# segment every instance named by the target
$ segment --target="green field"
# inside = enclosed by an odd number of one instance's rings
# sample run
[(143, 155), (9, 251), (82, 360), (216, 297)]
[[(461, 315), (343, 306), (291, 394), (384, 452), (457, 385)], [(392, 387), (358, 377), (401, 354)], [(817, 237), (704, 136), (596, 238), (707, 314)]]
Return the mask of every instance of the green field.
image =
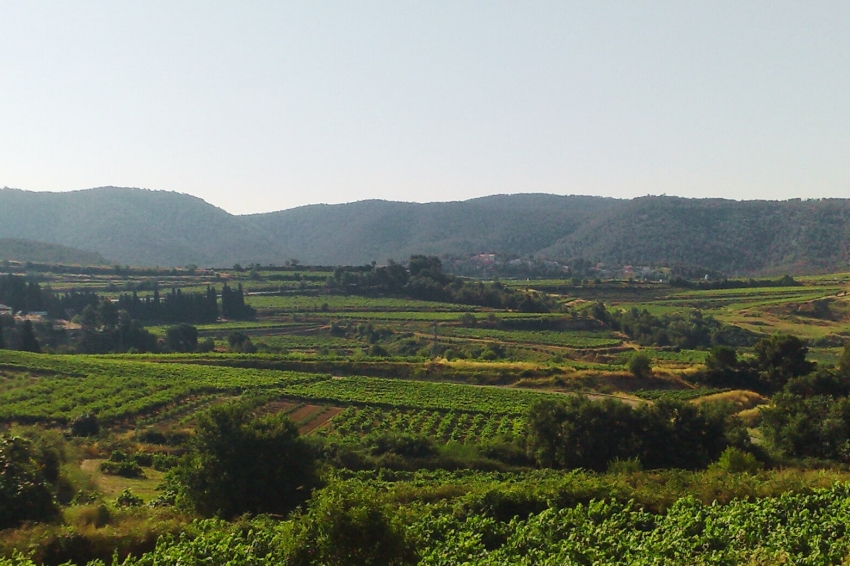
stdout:
[[(179, 287), (184, 294), (241, 282), (254, 314), (193, 326), (203, 350), (169, 350), (166, 344), (174, 323), (147, 322), (159, 346), (146, 352), (74, 354), (73, 340), (86, 332), (107, 337), (105, 328), (33, 322), (43, 353), (0, 349), (0, 441), (24, 436), (41, 458), (56, 446), (58, 515), (42, 522), (23, 522), (0, 532), (0, 566), (29, 564), (13, 556), (18, 550), (41, 565), (118, 559), (121, 564), (275, 564), (348, 563), (441, 564), (837, 564), (850, 560), (848, 490), (850, 464), (841, 450), (816, 436), (850, 429), (843, 404), (841, 361), (850, 327), (845, 275), (798, 278), (799, 286), (688, 290), (661, 283), (612, 281), (575, 284), (572, 280), (503, 281), (504, 289), (536, 290), (546, 298), (544, 313), (388, 296), (343, 295), (325, 285), (330, 271), (245, 269), (157, 274), (43, 275), (53, 290), (94, 290), (109, 298), (155, 279), (161, 290)], [(206, 415), (237, 405), (253, 420), (286, 416), (320, 471), (321, 483), (297, 512), (212, 519), (185, 503), (178, 479), (192, 460)], [(761, 380), (774, 375), (759, 359), (759, 347), (777, 332), (800, 336), (804, 355), (821, 370), (798, 390), (829, 390), (786, 428), (809, 423), (795, 455), (770, 435), (779, 397)], [(684, 444), (704, 463), (648, 466), (655, 444), (671, 454)], [(596, 465), (559, 465), (580, 453), (591, 459), (611, 446), (626, 452)], [(138, 465), (140, 476), (124, 478), (99, 467), (116, 459)], [(716, 346), (731, 336), (734, 361), (719, 371)], [(635, 331), (617, 321), (633, 308), (661, 318), (634, 316)], [(90, 437), (74, 431), (87, 418), (100, 427)], [(575, 409), (587, 420), (554, 426)], [(603, 425), (611, 414), (617, 431), (609, 435)], [(717, 320), (716, 326), (698, 326), (703, 319)]]

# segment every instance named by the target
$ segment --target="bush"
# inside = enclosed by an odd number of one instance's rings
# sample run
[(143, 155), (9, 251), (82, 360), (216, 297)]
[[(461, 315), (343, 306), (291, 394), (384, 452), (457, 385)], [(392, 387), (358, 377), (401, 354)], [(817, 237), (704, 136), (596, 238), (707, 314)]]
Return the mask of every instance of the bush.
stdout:
[(628, 369), (635, 377), (640, 378), (649, 376), (651, 373), (651, 359), (646, 354), (638, 352), (632, 355), (628, 363)]
[(748, 473), (755, 474), (763, 468), (762, 463), (752, 454), (745, 452), (734, 447), (728, 447), (721, 455), (717, 462), (711, 465), (711, 469), (728, 473)]
[(247, 513), (285, 514), (306, 500), (318, 482), (314, 459), (307, 444), (299, 437), (297, 427), (286, 417), (280, 414), (255, 419), (244, 405), (223, 405), (214, 408), (198, 417), (195, 436), (191, 443), (191, 452), (173, 472), (183, 497), (200, 515), (230, 518)]
[(639, 458), (635, 457), (623, 459), (616, 458), (608, 464), (607, 473), (618, 474), (631, 474), (642, 471), (643, 468)]
[(161, 471), (166, 471), (175, 467), (178, 462), (178, 458), (169, 454), (155, 453), (152, 458), (152, 466), (154, 470)]
[(139, 464), (133, 459), (129, 457), (123, 452), (119, 450), (115, 450), (110, 456), (110, 458), (100, 464), (100, 471), (107, 474), (130, 478), (138, 478), (145, 476)]
[(145, 503), (142, 498), (136, 495), (128, 488), (120, 493), (116, 499), (116, 505), (119, 507), (136, 507), (141, 506)]
[(58, 517), (59, 511), (49, 484), (41, 472), (41, 465), (35, 460), (30, 442), (19, 436), (0, 436), (0, 530), (16, 526), (25, 521), (51, 521)]
[(78, 416), (71, 421), (69, 429), (72, 436), (85, 437), (96, 436), (101, 431), (97, 417), (94, 413), (87, 413)]
[(408, 540), (404, 526), (395, 515), (389, 505), (385, 504), (378, 493), (363, 486), (353, 486), (349, 483), (342, 489), (333, 487), (323, 490), (310, 503), (308, 513), (298, 522), (287, 562), (298, 566), (316, 564), (333, 564), (342, 566), (414, 564), (416, 558), (412, 542)]
[(717, 458), (730, 441), (726, 436), (728, 427), (725, 416), (711, 407), (704, 409), (691, 404), (661, 399), (653, 404), (647, 403), (633, 407), (615, 400), (593, 401), (585, 397), (574, 396), (561, 401), (544, 401), (536, 403), (529, 412), (527, 444), (530, 453), (541, 466), (561, 468), (587, 468), (596, 471), (605, 471), (612, 461), (636, 458), (649, 469), (662, 468), (698, 469), (706, 466)]

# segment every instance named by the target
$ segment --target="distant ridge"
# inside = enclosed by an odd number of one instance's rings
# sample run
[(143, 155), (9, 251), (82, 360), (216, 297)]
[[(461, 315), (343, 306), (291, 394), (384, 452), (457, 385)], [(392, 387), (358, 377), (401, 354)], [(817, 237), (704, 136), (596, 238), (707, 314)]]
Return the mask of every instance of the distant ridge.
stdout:
[(0, 189), (0, 238), (24, 239), (67, 246), (95, 253), (119, 263), (146, 266), (227, 266), (237, 263), (281, 263), (293, 257), (304, 263), (329, 265), (383, 263), (390, 259), (403, 260), (415, 253), (462, 257), (473, 253), (492, 252), (524, 257), (533, 256), (568, 262), (579, 258), (611, 265), (680, 265), (739, 275), (845, 270), (850, 266), (850, 199), (771, 201), (739, 201), (666, 197), (645, 197), (629, 200), (596, 197), (535, 194), (499, 195), (458, 202), (420, 204), (373, 200), (337, 205), (312, 205), (271, 213), (236, 216), (187, 194), (141, 189), (105, 187), (64, 193), (31, 192), (14, 189)]
[(46, 263), (76, 265), (103, 265), (109, 262), (98, 253), (81, 250), (63, 245), (17, 239), (1, 238), (0, 243), (0, 261), (4, 260), (22, 262)]

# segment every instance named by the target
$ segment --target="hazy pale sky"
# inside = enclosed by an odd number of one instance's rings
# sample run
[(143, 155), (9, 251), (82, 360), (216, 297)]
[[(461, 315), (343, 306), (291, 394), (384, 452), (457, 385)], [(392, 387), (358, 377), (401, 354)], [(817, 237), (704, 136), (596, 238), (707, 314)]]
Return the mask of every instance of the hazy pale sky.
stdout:
[(322, 202), (333, 203), (375, 198), (423, 202), (464, 199), (498, 193), (535, 192), (633, 197), (652, 194), (749, 199), (850, 197), (850, 1), (628, 1), (610, 2), (402, 1), (372, 2), (72, 1), (0, 0), (0, 186), (42, 191), (66, 191), (108, 185), (170, 190), (192, 194), (234, 213), (269, 211)]

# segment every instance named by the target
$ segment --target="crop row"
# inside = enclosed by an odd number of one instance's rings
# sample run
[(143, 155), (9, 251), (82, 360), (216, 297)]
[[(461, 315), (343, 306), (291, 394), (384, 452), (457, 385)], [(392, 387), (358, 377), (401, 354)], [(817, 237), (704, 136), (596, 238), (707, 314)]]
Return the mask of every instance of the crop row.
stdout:
[(505, 330), (474, 328), (447, 328), (442, 331), (443, 334), (458, 337), (481, 339), (493, 339), (503, 341), (538, 344), (579, 348), (592, 348), (616, 346), (620, 344), (621, 340), (605, 333), (598, 333), (574, 331), (537, 331)]
[(170, 404), (161, 409), (140, 417), (136, 419), (136, 426), (146, 426), (159, 425), (172, 422), (183, 424), (194, 416), (197, 412), (207, 408), (222, 397), (222, 393), (216, 392), (217, 393), (202, 394), (183, 399), (176, 399)]
[(414, 381), (385, 378), (360, 377), (356, 376), (317, 381), (305, 381), (287, 385), (284, 390), (286, 395), (312, 401), (333, 404), (390, 407), (395, 408), (474, 412), (502, 415), (524, 415), (532, 404), (538, 400), (562, 397), (557, 394), (515, 389), (439, 382)]
[[(6, 378), (0, 391), (0, 421), (65, 421), (81, 413), (94, 412), (105, 421), (142, 417), (178, 404), (182, 400), (205, 396), (267, 394), (335, 405), (368, 406), (403, 409), (523, 416), (535, 401), (561, 396), (557, 394), (507, 388), (385, 378), (355, 377), (332, 378), (328, 375), (285, 371), (174, 363), (141, 362), (124, 358), (38, 355), (20, 352), (0, 351), (0, 364), (11, 379)], [(27, 372), (36, 376), (23, 379), (17, 376)]]
[(655, 390), (640, 389), (633, 392), (634, 395), (643, 399), (652, 400), (658, 400), (662, 399), (667, 400), (687, 401), (701, 397), (729, 391), (728, 388), (697, 388), (693, 389)]
[(249, 295), (245, 301), (254, 308), (267, 309), (282, 309), (300, 311), (337, 311), (360, 310), (372, 311), (379, 310), (402, 311), (428, 311), (439, 310), (461, 312), (477, 308), (457, 304), (423, 301), (410, 299), (380, 298), (338, 295)]
[[(448, 516), (429, 518), (418, 525), (429, 542), (421, 552), (421, 564), (484, 563), (493, 565), (580, 564), (624, 564), (641, 565), (676, 564), (844, 564), (850, 551), (847, 518), (850, 513), (850, 486), (840, 484), (814, 493), (787, 494), (753, 501), (737, 500), (725, 505), (705, 505), (690, 497), (682, 498), (663, 514), (653, 514), (628, 503), (597, 501), (573, 507), (553, 508), (513, 521), (508, 529), (500, 530), (492, 520), (479, 516), (457, 519)], [(493, 532), (505, 533), (495, 545), (486, 535)]]
[(78, 414), (92, 412), (107, 421), (144, 415), (173, 404), (181, 399), (207, 394), (222, 393), (240, 394), (247, 391), (279, 391), (290, 385), (318, 380), (327, 380), (328, 376), (302, 373), (195, 365), (146, 363), (127, 360), (73, 356), (58, 356), (38, 355), (0, 350), (0, 363), (12, 370), (15, 366), (38, 373), (38, 377), (0, 391), (0, 421), (65, 421)]
[(333, 437), (359, 436), (371, 434), (391, 432), (432, 438), (441, 442), (478, 442), (498, 437), (509, 438), (521, 431), (524, 425), (524, 418), (506, 415), (449, 411), (415, 410), (385, 410), (372, 407), (357, 409), (352, 407), (345, 410), (334, 418), (332, 426), (326, 434)]

